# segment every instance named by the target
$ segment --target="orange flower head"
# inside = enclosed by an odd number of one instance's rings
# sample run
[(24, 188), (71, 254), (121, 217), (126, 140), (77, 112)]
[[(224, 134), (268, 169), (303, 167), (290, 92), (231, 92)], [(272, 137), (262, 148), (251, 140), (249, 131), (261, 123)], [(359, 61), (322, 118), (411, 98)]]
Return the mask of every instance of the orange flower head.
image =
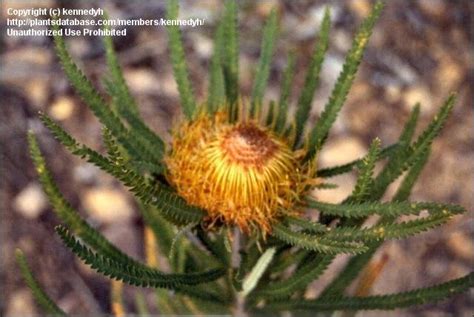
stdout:
[(246, 233), (252, 229), (259, 229), (265, 233), (269, 232), (273, 221), (284, 214), (295, 213), (293, 207), (303, 189), (301, 184), (302, 174), (295, 154), (286, 142), (267, 129), (250, 120), (234, 123), (227, 122), (225, 114), (217, 112), (214, 116), (200, 115), (195, 120), (182, 122), (173, 131), (172, 148), (165, 161), (168, 168), (167, 178), (177, 191), (189, 204), (206, 209), (211, 224), (218, 222), (238, 226)]

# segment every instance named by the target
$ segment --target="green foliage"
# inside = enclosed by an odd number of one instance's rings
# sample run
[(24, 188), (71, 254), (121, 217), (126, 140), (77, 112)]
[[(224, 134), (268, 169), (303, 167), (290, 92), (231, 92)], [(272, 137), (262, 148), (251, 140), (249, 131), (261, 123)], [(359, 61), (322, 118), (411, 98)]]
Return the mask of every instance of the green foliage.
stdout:
[(375, 180), (374, 188), (376, 189), (372, 194), (373, 199), (377, 199), (381, 198), (387, 187), (405, 171), (418, 162), (421, 158), (425, 156), (430, 147), (433, 140), (440, 132), (454, 105), (456, 97), (453, 93), (445, 102), (431, 123), (411, 146), (407, 144), (413, 133), (415, 121), (416, 122), (417, 115), (416, 107), (403, 132), (401, 136), (402, 145), (393, 156), (387, 165), (377, 177)]
[(281, 86), (280, 96), (279, 103), (279, 108), (277, 117), (275, 125), (275, 131), (281, 134), (285, 130), (287, 122), (288, 109), (290, 92), (291, 92), (291, 85), (293, 80), (294, 74), (295, 59), (294, 52), (291, 52), (288, 57), (287, 65), (283, 75), (283, 78)]
[(306, 261), (293, 275), (286, 279), (277, 281), (267, 285), (255, 293), (256, 298), (274, 299), (290, 297), (298, 291), (306, 289), (309, 284), (320, 276), (326, 269), (333, 259), (333, 256), (322, 256), (314, 254), (315, 255), (311, 255), (311, 259)]
[(95, 252), (80, 242), (63, 226), (57, 226), (56, 231), (66, 246), (87, 264), (100, 273), (111, 278), (122, 281), (131, 285), (146, 287), (152, 287), (169, 288), (186, 293), (187, 288), (181, 286), (192, 285), (212, 281), (223, 275), (224, 271), (221, 269), (216, 269), (201, 273), (171, 274), (165, 274), (159, 271), (145, 266), (135, 261), (124, 262), (99, 252)]
[(327, 203), (308, 199), (308, 207), (320, 210), (323, 214), (354, 218), (364, 217), (375, 214), (379, 214), (387, 216), (412, 215), (416, 215), (423, 210), (427, 210), (434, 213), (445, 212), (449, 212), (455, 214), (464, 213), (465, 209), (457, 205), (426, 202), (408, 202), (408, 201), (384, 203), (380, 202), (369, 202), (357, 203), (337, 204)]
[(381, 309), (386, 310), (424, 304), (431, 302), (435, 302), (465, 291), (474, 286), (474, 274), (472, 273), (464, 277), (431, 287), (417, 289), (412, 291), (389, 295), (382, 295), (362, 297), (334, 297), (311, 300), (292, 300), (284, 302), (277, 302), (269, 304), (269, 307), (278, 310), (295, 310), (318, 311), (351, 310), (370, 310)]
[[(178, 224), (197, 223), (203, 218), (204, 212), (197, 208), (187, 205), (184, 200), (161, 184), (150, 184), (146, 178), (136, 172), (126, 164), (122, 165), (117, 165), (117, 160), (112, 161), (84, 145), (80, 144), (51, 119), (45, 115), (41, 115), (42, 121), (50, 130), (53, 134), (72, 154), (80, 156), (121, 181), (142, 203), (146, 205), (150, 204), (156, 207), (162, 212), (165, 217)], [(41, 173), (46, 170), (46, 166), (37, 146), (34, 146), (34, 137), (30, 134), (30, 147), (32, 149), (32, 157), (36, 165), (41, 180)]]
[(374, 185), (373, 180), (373, 175), (376, 161), (378, 160), (380, 153), (380, 143), (381, 143), (379, 139), (375, 139), (372, 143), (368, 155), (361, 161), (360, 173), (353, 191), (350, 197), (345, 201), (356, 202), (367, 201), (370, 197), (371, 190)]
[[(182, 107), (184, 113), (187, 118), (192, 118), (193, 115), (196, 109), (196, 104), (189, 78), (185, 57), (184, 49), (181, 41), (182, 36), (178, 25), (169, 25), (167, 27), (169, 39), (170, 55), (174, 73), (178, 88)], [(174, 20), (178, 18), (179, 3), (175, 0), (167, 0), (167, 19)]]
[[(127, 110), (136, 115), (139, 111), (138, 106), (130, 92), (123, 75), (121, 67), (119, 63), (118, 57), (113, 46), (113, 40), (111, 36), (105, 36), (103, 41), (105, 49), (107, 65), (109, 70), (110, 76), (110, 82), (112, 86), (116, 87), (116, 92), (113, 96), (116, 102), (121, 100), (121, 110)], [(110, 30), (110, 26), (105, 26), (105, 29)]]
[(216, 111), (218, 107), (221, 107), (225, 100), (225, 84), (224, 79), (223, 68), (221, 62), (223, 58), (224, 50), (224, 26), (221, 22), (215, 33), (214, 44), (214, 50), (210, 66), (209, 76), (208, 99), (207, 101), (208, 105), (208, 112), (212, 113)]
[[(358, 255), (350, 260), (339, 275), (321, 294), (321, 298), (327, 297), (335, 294), (340, 295), (358, 275), (359, 273), (370, 260), (376, 251), (381, 245), (383, 241), (369, 243), (370, 250), (364, 254)], [(399, 139), (399, 145), (395, 150), (393, 155), (386, 166), (381, 173), (395, 165), (392, 161), (402, 160), (405, 153), (413, 136), (418, 118), (420, 109), (419, 105), (416, 105), (413, 110), (403, 130)], [(411, 167), (394, 196), (393, 201), (396, 202), (407, 200), (418, 176), (421, 170), (426, 162), (429, 151), (429, 145), (426, 152), (421, 152), (415, 164)], [(385, 215), (380, 222), (382, 224), (389, 224), (396, 218), (392, 215)], [(449, 213), (443, 215), (450, 215)], [(437, 217), (435, 215), (431, 217)]]
[(366, 247), (359, 243), (355, 242), (341, 242), (334, 240), (328, 239), (325, 237), (318, 237), (304, 233), (292, 231), (289, 227), (287, 227), (282, 224), (275, 224), (273, 228), (273, 236), (291, 245), (294, 245), (309, 250), (317, 251), (323, 253), (333, 254), (340, 253), (351, 253), (353, 254), (362, 252), (366, 250)]
[(276, 104), (274, 101), (270, 101), (269, 105), (268, 110), (266, 121), (266, 125), (270, 127), (271, 127), (274, 125), (275, 119)]
[(344, 227), (332, 229), (326, 236), (334, 240), (347, 241), (352, 241), (356, 240), (365, 241), (369, 241), (389, 239), (398, 239), (403, 238), (426, 231), (442, 224), (450, 220), (453, 215), (450, 213), (439, 213), (424, 218), (398, 223), (386, 224), (382, 224), (367, 228), (362, 229), (358, 227)]
[[(350, 172), (355, 168), (360, 167), (363, 163), (363, 159), (358, 159), (351, 162), (341, 165), (322, 169), (317, 171), (317, 176), (323, 178), (327, 178), (331, 177)], [(379, 160), (387, 158), (392, 156), (395, 151), (399, 148), (399, 144), (393, 144), (380, 150), (378, 157)]]
[[(161, 314), (230, 314), (243, 310), (275, 313), (282, 310), (317, 312), (344, 310), (390, 309), (436, 301), (464, 291), (473, 286), (473, 274), (432, 287), (397, 294), (355, 297), (345, 294), (347, 287), (359, 276), (383, 242), (389, 239), (399, 239), (421, 233), (445, 223), (455, 215), (466, 212), (461, 206), (442, 203), (409, 201), (409, 195), (429, 156), (434, 138), (439, 134), (455, 103), (455, 96), (451, 95), (425, 130), (413, 141), (421, 106), (415, 106), (396, 144), (382, 148), (379, 138), (373, 141), (366, 156), (343, 165), (317, 170), (317, 178), (328, 178), (357, 170), (358, 178), (352, 193), (339, 204), (318, 201), (309, 197), (299, 197), (299, 207), (320, 211), (319, 221), (312, 221), (302, 216), (285, 216), (272, 223), (272, 231), (265, 237), (255, 234), (240, 236), (230, 227), (208, 222), (205, 210), (187, 204), (168, 183), (163, 159), (167, 150), (163, 140), (146, 125), (140, 116), (138, 106), (128, 88), (110, 37), (104, 39), (108, 75), (103, 79), (109, 98), (103, 98), (71, 58), (63, 38), (57, 36), (54, 40), (59, 59), (71, 84), (103, 125), (103, 141), (106, 153), (102, 154), (77, 141), (48, 116), (40, 113), (40, 118), (56, 139), (72, 153), (95, 165), (122, 183), (136, 198), (147, 234), (152, 233), (153, 243), (145, 239), (147, 250), (159, 258), (159, 265), (141, 262), (129, 256), (116, 247), (86, 221), (62, 195), (47, 167), (35, 137), (31, 132), (28, 136), (31, 156), (44, 190), (56, 214), (63, 224), (56, 227), (56, 232), (71, 251), (102, 275), (136, 286), (155, 288), (156, 302)], [(263, 98), (268, 80), (278, 27), (277, 10), (272, 10), (264, 27), (260, 57), (251, 91), (250, 111), (252, 118), (257, 118), (283, 138), (288, 138), (296, 150), (304, 146), (307, 152), (303, 163), (313, 165), (348, 94), (382, 4), (378, 2), (359, 28), (334, 88), (318, 121), (304, 140), (304, 135), (325, 54), (329, 46), (330, 12), (326, 9), (299, 99), (294, 120), (289, 120), (288, 111), (295, 67), (295, 54), (290, 53), (282, 79), (279, 101), (263, 105)], [(227, 0), (215, 34), (214, 53), (210, 62), (208, 96), (203, 106), (209, 115), (221, 109), (227, 111), (231, 122), (239, 120), (239, 38), (236, 1)], [(189, 120), (201, 112), (196, 103), (188, 73), (181, 32), (178, 26), (168, 26), (171, 60), (184, 114)], [(353, 257), (316, 299), (308, 300), (303, 297), (309, 285), (322, 275), (338, 254), (349, 254)], [(23, 276), (38, 301), (48, 313), (65, 315), (45, 293), (34, 278), (21, 252), (17, 250), (17, 260)], [(391, 202), (381, 200), (389, 185), (404, 176)], [(167, 4), (167, 19), (178, 18), (178, 0), (169, 0)], [(135, 304), (139, 312), (149, 312), (143, 296), (137, 295)], [(381, 220), (369, 227), (361, 227), (365, 220), (371, 215), (379, 215)], [(405, 221), (397, 220), (401, 215), (417, 215), (426, 210), (428, 215)], [(311, 187), (320, 190), (335, 188), (334, 184), (325, 181)], [(382, 166), (379, 173), (374, 172), (377, 163)], [(261, 114), (268, 108), (266, 118)]]
[(239, 54), (237, 8), (237, 4), (235, 0), (226, 0), (222, 26), (224, 39), (222, 43), (222, 52), (221, 61), (224, 77), (225, 88), (227, 101), (229, 105), (229, 117), (232, 122), (236, 120), (238, 108), (237, 106), (239, 93)]
[(338, 113), (342, 107), (349, 91), (362, 58), (374, 25), (383, 7), (383, 3), (379, 1), (374, 6), (371, 13), (361, 25), (355, 37), (351, 48), (346, 58), (343, 69), (338, 78), (330, 98), (323, 111), (317, 124), (310, 133), (309, 143), (308, 147), (310, 151), (308, 155), (311, 159), (317, 151), (320, 150), (327, 136), (332, 125), (336, 119)]
[(230, 255), (225, 245), (224, 238), (220, 235), (216, 235), (212, 237), (203, 230), (200, 227), (197, 232), (197, 236), (203, 244), (208, 251), (219, 261), (224, 265), (228, 267), (230, 259), (229, 256)]
[(329, 229), (326, 226), (320, 223), (309, 221), (307, 219), (287, 216), (285, 219), (288, 224), (302, 228), (301, 229), (307, 230), (308, 232), (315, 233), (325, 232)]
[(81, 217), (64, 198), (55, 184), (51, 175), (41, 154), (35, 138), (33, 134), (29, 134), (28, 137), (31, 155), (38, 173), (40, 181), (46, 194), (58, 217), (87, 243), (104, 253), (116, 259), (120, 259), (126, 262), (132, 261), (131, 259), (106, 240), (102, 235), (93, 228), (85, 221)]
[(250, 114), (252, 117), (261, 112), (261, 107), (265, 88), (267, 83), (270, 70), (270, 65), (277, 33), (277, 15), (275, 9), (273, 9), (269, 16), (263, 31), (261, 54), (251, 94), (251, 103)]
[(307, 73), (304, 85), (298, 101), (298, 106), (295, 119), (295, 130), (296, 128), (295, 146), (298, 145), (303, 133), (305, 123), (306, 123), (310, 112), (314, 94), (319, 83), (319, 76), (323, 62), (329, 43), (330, 15), (328, 7), (326, 8), (324, 17), (320, 27), (319, 40), (315, 47)]
[(46, 293), (39, 284), (30, 269), (23, 253), (20, 249), (16, 249), (15, 254), (17, 262), (21, 271), (21, 274), (26, 283), (31, 290), (35, 299), (48, 314), (52, 316), (66, 316), (65, 312), (58, 307), (54, 302)]

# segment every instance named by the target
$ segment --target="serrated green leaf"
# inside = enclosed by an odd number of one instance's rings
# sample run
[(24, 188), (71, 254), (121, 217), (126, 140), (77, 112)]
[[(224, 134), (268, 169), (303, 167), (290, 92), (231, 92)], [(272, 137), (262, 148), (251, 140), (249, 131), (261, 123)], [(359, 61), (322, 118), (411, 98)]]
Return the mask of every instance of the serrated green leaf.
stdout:
[[(194, 95), (189, 78), (183, 45), (182, 44), (182, 37), (180, 29), (178, 25), (168, 25), (167, 29), (169, 40), (170, 56), (174, 74), (180, 96), (181, 104), (184, 114), (190, 120), (196, 111), (196, 104)], [(170, 20), (178, 20), (179, 2), (175, 0), (168, 0), (167, 3), (166, 14), (166, 18)]]
[(416, 214), (423, 210), (427, 210), (433, 213), (438, 212), (449, 212), (455, 214), (463, 213), (466, 210), (462, 207), (457, 205), (428, 202), (409, 202), (405, 201), (401, 202), (389, 202), (385, 203), (379, 202), (369, 202), (340, 204), (336, 204), (321, 202), (308, 199), (308, 207), (317, 209), (325, 214), (353, 218), (365, 217), (374, 214), (379, 214), (388, 216), (392, 216)]
[(302, 262), (312, 251), (302, 249), (290, 248), (286, 248), (281, 251), (279, 251), (275, 257), (274, 264), (272, 267), (272, 274), (279, 274), (294, 264)]
[(306, 124), (310, 112), (314, 94), (319, 84), (319, 77), (325, 55), (327, 51), (329, 44), (330, 18), (330, 13), (327, 7), (322, 21), (319, 34), (319, 39), (315, 47), (307, 73), (304, 85), (297, 103), (297, 109), (295, 117), (295, 135), (294, 148), (298, 145), (302, 137), (305, 124)]
[[(138, 107), (135, 101), (130, 92), (123, 75), (122, 69), (119, 63), (118, 57), (113, 45), (113, 40), (112, 36), (104, 36), (103, 41), (105, 49), (106, 56), (106, 60), (108, 68), (112, 81), (117, 88), (117, 97), (123, 98), (124, 102), (128, 109), (135, 114), (138, 114)], [(104, 25), (104, 30), (109, 30), (111, 29), (109, 25)], [(103, 18), (108, 19), (107, 15)]]
[(295, 61), (295, 52), (291, 52), (288, 57), (287, 65), (283, 75), (282, 83), (281, 83), (279, 104), (278, 113), (274, 129), (277, 133), (282, 134), (285, 130), (287, 122), (288, 112), (289, 99), (291, 90), (291, 86), (293, 82)]
[[(63, 67), (64, 71), (70, 82), (85, 103), (91, 110), (103, 125), (107, 127), (111, 132), (124, 147), (131, 156), (139, 160), (149, 160), (154, 163), (159, 164), (160, 157), (156, 156), (154, 152), (150, 152), (142, 138), (137, 136), (137, 134), (128, 130), (114, 112), (110, 108), (99, 93), (96, 90), (90, 81), (73, 61), (68, 51), (63, 37), (59, 36), (54, 36), (55, 48), (58, 56)], [(59, 30), (59, 23), (52, 26), (54, 30)]]
[(394, 196), (393, 201), (403, 201), (408, 199), (417, 179), (425, 165), (428, 159), (431, 152), (429, 148), (424, 154), (425, 155), (420, 155), (408, 172), (406, 176), (404, 177), (402, 182), (398, 188)]
[(213, 113), (225, 104), (225, 90), (226, 92), (223, 70), (221, 62), (223, 58), (224, 50), (224, 26), (222, 22), (218, 26), (216, 32), (214, 40), (214, 49), (212, 58), (210, 64), (209, 78), (208, 97), (207, 104), (209, 113)]
[(450, 220), (453, 215), (447, 212), (448, 213), (439, 213), (422, 218), (414, 220), (397, 223), (375, 225), (375, 226), (369, 228), (351, 227), (342, 227), (333, 229), (324, 236), (334, 240), (347, 241), (373, 241), (389, 239), (399, 239), (423, 232), (445, 223)]
[(95, 252), (80, 242), (63, 226), (57, 226), (56, 231), (66, 246), (87, 264), (97, 271), (114, 279), (119, 280), (131, 285), (146, 287), (157, 287), (181, 290), (178, 286), (194, 285), (209, 282), (219, 278), (226, 272), (222, 269), (215, 269), (200, 273), (172, 274), (167, 274), (155, 269), (147, 267), (140, 263), (134, 262), (123, 263), (98, 251)]
[(284, 302), (276, 302), (268, 304), (268, 308), (274, 310), (285, 310), (298, 311), (302, 310), (311, 311), (326, 311), (349, 310), (387, 310), (425, 304), (429, 302), (435, 302), (465, 291), (474, 286), (474, 274), (470, 273), (464, 277), (433, 286), (396, 294), (361, 297), (329, 297), (313, 300), (291, 300)]
[(341, 242), (329, 240), (330, 239), (320, 238), (307, 234), (293, 231), (289, 228), (281, 224), (275, 224), (273, 227), (272, 236), (273, 236), (291, 245), (294, 245), (309, 250), (317, 251), (322, 253), (331, 254), (344, 253), (355, 254), (363, 252), (367, 249), (364, 245), (356, 242)]
[(273, 282), (260, 289), (255, 292), (255, 297), (261, 297), (267, 299), (277, 299), (290, 297), (298, 291), (303, 290), (313, 281), (321, 275), (332, 261), (333, 257), (331, 256), (323, 256), (313, 255), (310, 261), (307, 262), (287, 279)]
[[(360, 167), (362, 163), (364, 158), (360, 158), (349, 163), (337, 166), (321, 169), (317, 171), (317, 176), (323, 178), (327, 178), (331, 177), (350, 172), (355, 168)], [(381, 150), (379, 156), (379, 160), (392, 156), (397, 150), (401, 146), (397, 143), (388, 146), (382, 149)]]
[(223, 19), (223, 34), (225, 41), (223, 46), (224, 48), (221, 61), (223, 69), (227, 101), (229, 105), (229, 118), (232, 123), (237, 119), (239, 87), (239, 51), (238, 36), (237, 3), (233, 0), (227, 0), (225, 3), (225, 7)]
[[(140, 139), (142, 140), (142, 147), (146, 149), (146, 153), (150, 153), (150, 159), (153, 159), (153, 162), (157, 163), (161, 162), (163, 156), (165, 151), (165, 145), (162, 139), (146, 125), (140, 117), (138, 113), (135, 113), (129, 105), (131, 96), (127, 97), (128, 93), (128, 86), (121, 87), (119, 80), (114, 78), (113, 80), (104, 80), (107, 92), (112, 96), (114, 105), (116, 105), (117, 110), (122, 119), (123, 119), (128, 123), (130, 128), (129, 133), (133, 138)], [(123, 85), (127, 85), (124, 82)]]
[[(411, 147), (402, 145), (400, 149), (378, 176), (375, 178), (374, 191), (371, 195), (374, 199), (378, 199), (382, 197), (387, 187), (405, 171), (415, 164), (422, 157), (429, 148), (434, 139), (440, 132), (454, 105), (456, 97), (453, 93), (445, 102), (430, 124)], [(401, 138), (409, 136), (412, 132), (402, 133)], [(404, 131), (410, 131), (410, 119)], [(414, 117), (415, 113), (411, 116)]]
[(214, 238), (214, 239), (210, 237), (209, 233), (204, 231), (202, 228), (198, 228), (197, 232), (197, 236), (209, 252), (220, 262), (227, 266), (229, 265), (230, 258), (230, 254), (224, 244), (224, 240), (222, 236), (226, 231), (219, 235)]
[(310, 133), (308, 147), (307, 159), (313, 159), (315, 153), (319, 151), (327, 138), (329, 131), (344, 103), (351, 87), (359, 65), (362, 59), (365, 48), (366, 47), (374, 25), (383, 7), (383, 3), (379, 0), (374, 6), (369, 16), (363, 22), (354, 38), (353, 43), (344, 63), (342, 72), (340, 73), (330, 97), (317, 123)]
[(254, 117), (261, 111), (264, 92), (270, 71), (270, 66), (278, 30), (278, 24), (276, 10), (273, 8), (266, 22), (263, 32), (262, 40), (260, 57), (256, 72), (251, 94), (250, 116)]
[(49, 315), (54, 316), (66, 316), (66, 313), (56, 305), (52, 299), (50, 298), (37, 281), (29, 267), (25, 257), (23, 253), (20, 249), (16, 249), (15, 254), (17, 263), (18, 263), (22, 276), (28, 286), (31, 290), (35, 299), (38, 303)]
[[(204, 212), (198, 208), (190, 206), (180, 197), (164, 186), (158, 183), (152, 184), (144, 177), (136, 173), (134, 169), (126, 165), (119, 165), (84, 145), (80, 144), (76, 141), (58, 125), (54, 121), (49, 120), (47, 126), (56, 138), (72, 153), (86, 159), (88, 162), (92, 163), (118, 179), (144, 204), (151, 204), (159, 209), (167, 219), (171, 220), (176, 224), (182, 225), (193, 222), (197, 223), (202, 220), (204, 216)], [(44, 161), (38, 149), (37, 153), (45, 166)], [(35, 141), (32, 134), (30, 140)]]
[(356, 182), (354, 189), (349, 198), (345, 200), (345, 203), (350, 202), (361, 202), (370, 199), (370, 195), (373, 185), (374, 187), (373, 175), (376, 161), (377, 161), (380, 155), (380, 141), (377, 137), (372, 143), (367, 156), (362, 160), (359, 175)]
[(88, 224), (69, 203), (68, 203), (60, 192), (47, 168), (34, 135), (30, 133), (28, 137), (29, 144), (31, 155), (44, 191), (46, 194), (57, 216), (75, 232), (86, 242), (95, 248), (100, 250), (111, 257), (122, 260), (126, 262), (131, 259), (114, 246), (97, 231)]
[(330, 229), (323, 224), (311, 221), (307, 219), (296, 217), (294, 217), (288, 216), (283, 219), (290, 225), (293, 225), (299, 227), (312, 233), (321, 233), (326, 232)]

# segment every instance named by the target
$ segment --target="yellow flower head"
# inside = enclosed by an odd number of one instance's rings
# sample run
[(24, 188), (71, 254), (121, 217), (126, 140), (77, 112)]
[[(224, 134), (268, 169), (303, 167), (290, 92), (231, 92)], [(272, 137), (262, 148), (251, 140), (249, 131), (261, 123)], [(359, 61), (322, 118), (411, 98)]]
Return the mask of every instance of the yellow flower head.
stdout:
[(226, 113), (219, 112), (212, 116), (199, 115), (196, 119), (179, 124), (173, 131), (172, 149), (165, 160), (168, 168), (167, 178), (177, 191), (189, 204), (203, 208), (207, 211), (210, 223), (234, 224), (247, 232), (253, 229), (259, 229), (265, 233), (271, 231), (271, 224), (279, 215), (295, 213), (294, 205), (303, 190), (301, 168), (295, 154), (285, 141), (267, 129), (258, 125), (255, 120), (241, 120), (236, 123), (228, 123)]

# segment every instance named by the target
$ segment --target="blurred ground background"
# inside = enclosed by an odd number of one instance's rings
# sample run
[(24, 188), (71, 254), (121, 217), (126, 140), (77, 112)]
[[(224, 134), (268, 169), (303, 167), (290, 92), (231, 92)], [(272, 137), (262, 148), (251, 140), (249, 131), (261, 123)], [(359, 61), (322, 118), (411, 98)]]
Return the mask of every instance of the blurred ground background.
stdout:
[[(433, 143), (433, 153), (412, 196), (412, 200), (431, 200), (461, 204), (470, 211), (442, 227), (412, 239), (386, 243), (377, 256), (387, 254), (389, 260), (373, 289), (373, 293), (397, 292), (434, 284), (462, 276), (473, 268), (474, 254), (473, 238), (474, 234), (473, 209), (474, 165), (472, 30), (473, 6), (470, 1), (421, 0), (417, 1), (389, 1), (376, 27), (345, 107), (336, 123), (326, 147), (321, 154), (321, 166), (341, 164), (364, 155), (372, 139), (378, 136), (385, 146), (395, 142), (413, 105), (420, 101), (422, 106), (420, 129), (426, 126), (448, 94), (456, 90), (459, 96), (456, 106), (441, 136)], [(90, 165), (72, 156), (56, 143), (38, 121), (36, 114), (39, 109), (49, 114), (81, 141), (97, 149), (102, 148), (99, 123), (71, 89), (52, 50), (51, 38), (7, 38), (2, 31), (0, 87), (1, 94), (0, 131), (2, 162), (2, 249), (1, 278), (2, 290), (0, 314), (10, 316), (22, 316), (39, 312), (14, 263), (13, 251), (16, 246), (23, 249), (38, 278), (52, 296), (66, 311), (77, 314), (109, 311), (109, 283), (80, 263), (54, 236), (53, 227), (57, 222), (39, 187), (27, 150), (25, 135), (28, 127), (36, 131), (49, 164), (63, 193), (84, 216), (129, 254), (141, 258), (142, 224), (131, 198), (114, 180)], [(297, 99), (325, 5), (329, 4), (332, 11), (332, 25), (330, 49), (323, 68), (320, 88), (314, 100), (311, 120), (315, 121), (324, 105), (339, 72), (357, 26), (370, 10), (370, 1), (241, 1), (240, 6), (241, 49), (240, 76), (243, 96), (248, 96), (259, 54), (262, 22), (274, 5), (281, 13), (281, 30), (266, 96), (268, 100), (278, 98), (281, 75), (289, 51), (295, 48), (298, 56), (292, 101)], [(128, 37), (114, 39), (127, 80), (140, 105), (144, 118), (161, 136), (166, 136), (172, 118), (179, 114), (178, 96), (169, 61), (165, 30), (161, 27), (128, 27)], [(212, 51), (212, 39), (221, 4), (217, 1), (183, 2), (181, 16), (206, 18), (204, 27), (184, 29), (184, 39), (191, 76), (197, 95), (202, 98), (206, 96), (207, 70)], [(4, 27), (7, 7), (28, 8), (34, 6), (103, 7), (114, 18), (155, 18), (164, 16), (164, 1), (142, 2), (112, 1), (9, 1), (2, 2), (2, 27)], [(86, 73), (100, 86), (100, 77), (106, 72), (100, 38), (68, 38), (71, 51)], [(437, 304), (388, 313), (383, 316), (472, 316), (474, 293), (470, 292)], [(334, 179), (341, 187), (337, 190), (319, 192), (320, 199), (337, 202), (350, 192), (355, 181), (354, 174)], [(346, 259), (340, 258), (324, 280), (328, 280)], [(380, 313), (360, 313), (359, 316), (378, 316)]]

